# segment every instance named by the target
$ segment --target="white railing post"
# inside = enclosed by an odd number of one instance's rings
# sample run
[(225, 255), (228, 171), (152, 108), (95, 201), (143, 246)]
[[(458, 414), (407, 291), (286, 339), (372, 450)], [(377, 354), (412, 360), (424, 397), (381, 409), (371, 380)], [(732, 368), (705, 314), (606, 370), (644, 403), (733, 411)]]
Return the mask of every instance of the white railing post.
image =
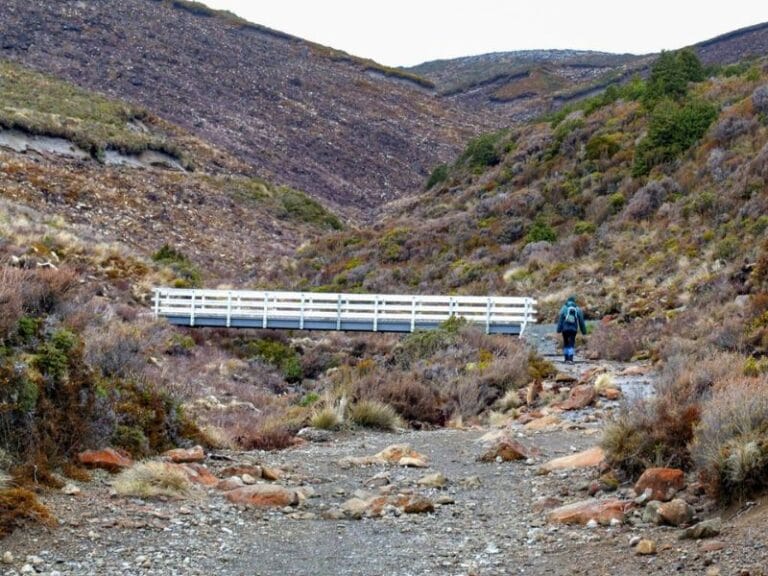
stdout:
[(232, 305), (232, 291), (228, 291), (227, 296), (227, 308), (226, 325), (227, 329), (231, 327)]
[(303, 292), (301, 293), (300, 314), (300, 329), (303, 330), (304, 328), (305, 305), (305, 296)]
[(160, 289), (156, 288), (154, 290), (154, 318), (158, 320), (160, 309)]
[(262, 324), (263, 329), (266, 329), (268, 324), (268, 307), (269, 295), (266, 291), (264, 295), (264, 296), (263, 319)]
[(192, 292), (190, 306), (190, 326), (192, 327), (194, 326), (195, 314), (195, 300), (196, 292), (193, 290)]
[(486, 334), (490, 334), (491, 314), (492, 304), (493, 300), (490, 296), (487, 300), (486, 311)]
[(450, 297), (449, 300), (449, 318), (453, 318), (455, 314), (455, 309), (456, 303), (454, 297)]
[(341, 326), (342, 298), (341, 294), (337, 294), (337, 317), (336, 330), (339, 331), (341, 330)]
[(412, 304), (411, 325), (410, 330), (412, 334), (415, 331), (416, 315), (417, 297), (413, 295)]
[(521, 339), (524, 335), (525, 329), (526, 329), (530, 313), (530, 305), (531, 303), (530, 298), (525, 297), (525, 302), (523, 319), (519, 336)]
[(373, 327), (373, 331), (376, 332), (378, 331), (378, 316), (379, 296), (377, 295), (375, 296), (374, 297), (374, 310)]

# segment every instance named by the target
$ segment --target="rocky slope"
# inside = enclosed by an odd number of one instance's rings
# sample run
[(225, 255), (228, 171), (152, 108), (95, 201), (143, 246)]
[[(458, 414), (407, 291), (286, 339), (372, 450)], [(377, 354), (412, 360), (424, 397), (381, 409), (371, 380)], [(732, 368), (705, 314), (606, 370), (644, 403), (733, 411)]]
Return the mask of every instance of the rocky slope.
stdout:
[[(528, 120), (568, 102), (595, 94), (613, 84), (624, 82), (636, 74), (645, 75), (657, 54), (640, 55), (618, 54), (572, 50), (530, 50), (526, 51), (494, 53), (450, 60), (428, 62), (406, 69), (434, 82), (437, 90), (450, 99), (477, 108), (491, 106), (498, 111), (517, 120)], [(727, 65), (761, 56), (768, 52), (768, 23), (762, 23), (700, 42), (692, 47), (706, 65)]]
[(27, 2), (12, 0), (4, 4), (0, 28), (0, 58), (12, 59), (87, 87), (143, 106), (230, 152), (252, 166), (261, 177), (311, 193), (347, 210), (369, 210), (418, 187), (435, 164), (451, 159), (467, 137), (497, 125), (499, 118), (481, 111), (471, 111), (435, 97), (427, 81), (236, 19), (228, 14), (215, 14), (194, 2), (145, 0)]

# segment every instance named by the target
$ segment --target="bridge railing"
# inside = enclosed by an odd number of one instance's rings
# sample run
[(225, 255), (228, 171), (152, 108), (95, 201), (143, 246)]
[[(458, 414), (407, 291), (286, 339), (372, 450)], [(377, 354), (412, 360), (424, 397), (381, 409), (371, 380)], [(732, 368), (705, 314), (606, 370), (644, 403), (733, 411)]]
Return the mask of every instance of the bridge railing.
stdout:
[(172, 323), (193, 326), (213, 326), (234, 327), (385, 331), (412, 331), (422, 328), (431, 328), (454, 316), (485, 327), (486, 332), (517, 333), (522, 335), (527, 325), (536, 322), (536, 301), (530, 297), (393, 295), (353, 294), (301, 292), (215, 290), (156, 288), (154, 298), (154, 314), (158, 317), (167, 317)]

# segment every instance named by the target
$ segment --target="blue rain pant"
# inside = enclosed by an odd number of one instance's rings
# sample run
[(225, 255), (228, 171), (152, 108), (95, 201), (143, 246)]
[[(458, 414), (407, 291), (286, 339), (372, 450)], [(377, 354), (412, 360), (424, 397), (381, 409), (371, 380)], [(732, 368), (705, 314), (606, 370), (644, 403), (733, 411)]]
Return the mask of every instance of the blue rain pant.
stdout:
[(575, 331), (562, 331), (563, 341), (563, 351), (564, 357), (566, 361), (572, 361), (574, 357), (575, 353), (575, 343), (577, 332)]

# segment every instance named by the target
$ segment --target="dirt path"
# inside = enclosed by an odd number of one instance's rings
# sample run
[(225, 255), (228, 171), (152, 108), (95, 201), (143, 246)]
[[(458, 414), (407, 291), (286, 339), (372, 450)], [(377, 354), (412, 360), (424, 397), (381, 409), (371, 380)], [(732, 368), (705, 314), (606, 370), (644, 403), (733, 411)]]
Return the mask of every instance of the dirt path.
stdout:
[[(0, 569), (0, 574), (19, 574), (28, 561), (38, 573), (53, 575), (276, 575), (441, 575), (578, 574), (624, 576), (643, 574), (739, 574), (743, 568), (752, 576), (768, 563), (765, 530), (759, 520), (725, 526), (722, 551), (703, 552), (697, 541), (677, 541), (680, 530), (643, 524), (636, 519), (621, 526), (588, 528), (550, 525), (536, 503), (545, 497), (555, 497), (564, 503), (588, 499), (587, 488), (598, 472), (594, 469), (538, 474), (541, 463), (597, 444), (604, 414), (611, 406), (572, 413), (565, 425), (533, 433), (514, 423), (510, 429), (522, 443), (541, 451), (529, 462), (480, 463), (475, 458), (482, 452), (478, 440), (488, 429), (392, 433), (355, 432), (338, 434), (328, 443), (311, 443), (280, 453), (240, 453), (228, 455), (241, 464), (260, 462), (286, 470), (285, 485), (311, 487), (315, 495), (296, 508), (263, 511), (230, 505), (216, 489), (201, 490), (185, 501), (147, 501), (110, 497), (107, 475), (82, 486), (82, 495), (46, 494), (45, 499), (63, 523), (58, 529), (33, 528), (17, 532), (0, 544), (0, 553), (10, 551), (14, 560)], [(417, 493), (442, 503), (432, 514), (389, 514), (377, 519), (330, 520), (323, 517), (363, 489), (374, 494), (381, 489), (365, 484), (379, 473), (396, 491)], [(369, 456), (394, 443), (407, 443), (430, 460), (428, 470), (381, 465), (341, 467), (341, 458)], [(629, 546), (631, 537), (653, 538), (660, 550), (656, 556), (637, 556)], [(444, 489), (417, 487), (419, 477), (439, 471), (449, 479)], [(565, 371), (581, 371), (593, 364), (557, 365)], [(209, 459), (207, 463), (214, 471), (233, 462)], [(627, 380), (628, 386), (648, 386)], [(620, 489), (619, 496), (627, 496), (627, 489)]]

